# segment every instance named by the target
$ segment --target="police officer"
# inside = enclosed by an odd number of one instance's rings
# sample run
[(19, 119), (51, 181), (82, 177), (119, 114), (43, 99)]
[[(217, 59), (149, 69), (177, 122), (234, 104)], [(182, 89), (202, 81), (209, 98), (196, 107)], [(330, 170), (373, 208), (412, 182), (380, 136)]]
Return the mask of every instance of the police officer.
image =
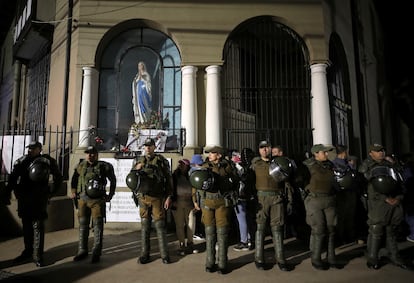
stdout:
[[(338, 189), (338, 185), (334, 177), (334, 165), (328, 158), (328, 153), (334, 147), (321, 144), (316, 144), (310, 149), (313, 156), (303, 162), (308, 168), (310, 175), (310, 179), (309, 183), (305, 188), (307, 195), (304, 200), (306, 212), (306, 222), (311, 228), (310, 244), (311, 256), (311, 262), (313, 267), (319, 270), (325, 270), (330, 267), (337, 268), (343, 268), (336, 262), (335, 249), (335, 228), (337, 220), (336, 207), (336, 198), (335, 194)], [(328, 264), (321, 260), (321, 255), (325, 238), (328, 234), (328, 248), (327, 252)]]
[[(206, 272), (213, 272), (217, 271), (220, 275), (227, 273), (227, 266), (228, 260), (227, 256), (228, 250), (228, 236), (230, 228), (230, 217), (237, 200), (236, 193), (236, 189), (239, 183), (239, 180), (236, 172), (230, 161), (224, 158), (224, 149), (219, 146), (215, 146), (205, 151), (208, 153), (208, 161), (204, 162), (201, 167), (211, 171), (214, 176), (214, 182), (208, 182), (208, 185), (198, 190), (197, 194), (201, 195), (202, 208), (202, 221), (205, 227), (206, 241), (206, 261), (205, 268)], [(218, 243), (218, 266), (215, 265), (216, 259), (216, 249), (215, 251), (216, 240)], [(193, 202), (197, 202), (197, 198), (193, 198)]]
[(145, 264), (150, 261), (150, 237), (151, 223), (153, 218), (157, 234), (161, 258), (164, 264), (170, 264), (170, 259), (167, 247), (166, 229), (165, 226), (166, 210), (170, 208), (172, 202), (173, 188), (171, 169), (167, 159), (161, 155), (154, 152), (156, 147), (154, 139), (149, 138), (144, 141), (145, 154), (137, 158), (136, 162), (132, 168), (140, 174), (137, 195), (141, 220), (141, 255), (138, 259), (138, 263)]
[(283, 243), (283, 238), (285, 219), (285, 209), (284, 205), (285, 197), (284, 193), (285, 181), (277, 181), (270, 175), (269, 170), (271, 159), (271, 144), (267, 141), (261, 141), (259, 144), (259, 157), (253, 159), (251, 167), (253, 172), (253, 178), (257, 192), (258, 208), (256, 215), (257, 229), (255, 239), (255, 264), (257, 269), (264, 270), (265, 266), (264, 257), (264, 245), (265, 229), (268, 218), (272, 234), (276, 259), (279, 269), (283, 271), (290, 271), (292, 267), (287, 264), (284, 254)]
[[(79, 226), (79, 239), (78, 250), (73, 260), (78, 261), (85, 259), (88, 255), (88, 248), (89, 226), (91, 218), (92, 218), (94, 236), (91, 263), (96, 263), (100, 261), (102, 246), (104, 226), (104, 220), (106, 208), (106, 202), (108, 202), (114, 197), (116, 186), (116, 178), (112, 164), (104, 161), (98, 160), (98, 150), (93, 146), (89, 146), (85, 151), (86, 156), (85, 160), (81, 161), (76, 168), (71, 179), (71, 198), (77, 203)], [(109, 190), (109, 195), (106, 190), (107, 179), (110, 183)]]
[(363, 174), (367, 181), (368, 205), (368, 220), (367, 222), (369, 227), (367, 245), (367, 267), (373, 269), (380, 269), (378, 254), (385, 229), (386, 243), (386, 247), (390, 255), (391, 261), (397, 266), (404, 269), (412, 269), (412, 266), (402, 260), (399, 254), (396, 238), (397, 229), (403, 220), (403, 214), (402, 201), (403, 197), (401, 183), (401, 179), (399, 176), (399, 169), (393, 164), (385, 159), (385, 148), (380, 144), (375, 143), (369, 146), (369, 157), (363, 161), (358, 171)]
[[(44, 249), (44, 221), (48, 218), (47, 210), (47, 206), (50, 196), (59, 189), (62, 183), (63, 179), (58, 167), (56, 160), (47, 154), (42, 154), (42, 144), (37, 141), (33, 141), (25, 148), (28, 148), (28, 153), (20, 158), (15, 162), (6, 187), (6, 202), (10, 204), (11, 191), (13, 190), (18, 202), (18, 214), (22, 221), (23, 234), (25, 247), (21, 255), (14, 259), (14, 263), (18, 264), (26, 262), (32, 258), (38, 268), (44, 265), (43, 257)], [(49, 185), (49, 174), (53, 175), (53, 184)]]

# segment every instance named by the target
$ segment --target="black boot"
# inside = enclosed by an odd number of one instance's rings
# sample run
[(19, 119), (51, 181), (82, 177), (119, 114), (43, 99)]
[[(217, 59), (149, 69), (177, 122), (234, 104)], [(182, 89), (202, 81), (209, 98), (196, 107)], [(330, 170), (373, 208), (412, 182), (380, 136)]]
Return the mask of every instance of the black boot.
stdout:
[(43, 258), (44, 248), (44, 222), (41, 220), (35, 220), (37, 221), (33, 221), (33, 232), (34, 237), (33, 248), (33, 260), (36, 266), (40, 267), (44, 266)]
[(256, 268), (260, 270), (264, 270), (265, 269), (264, 256), (264, 235), (265, 225), (263, 224), (257, 224), (257, 230), (255, 236), (255, 264)]
[(378, 254), (380, 247), (381, 239), (381, 235), (376, 235), (370, 234), (368, 235), (367, 246), (367, 267), (371, 269), (375, 269), (376, 270), (380, 268), (380, 266), (378, 258)]
[(227, 272), (227, 267), (228, 259), (227, 255), (228, 251), (228, 228), (226, 227), (219, 227), (221, 228), (217, 228), (217, 232), (218, 250), (218, 271), (216, 271), (220, 274), (226, 274)]
[(207, 226), (205, 227), (206, 239), (206, 263), (205, 268), (206, 272), (215, 272), (216, 270), (215, 261), (216, 249), (215, 251), (216, 237), (216, 233), (215, 226)]
[(413, 268), (412, 264), (410, 264), (402, 259), (400, 255), (396, 238), (396, 228), (391, 226), (387, 226), (386, 229), (386, 245), (387, 249), (390, 254), (390, 259), (394, 265), (399, 267), (403, 269), (412, 270)]
[(327, 253), (328, 261), (329, 265), (331, 268), (342, 269), (344, 266), (338, 263), (336, 259), (335, 248), (335, 227), (333, 226), (329, 227), (328, 228), (329, 233), (328, 240), (328, 249)]
[(31, 261), (32, 261), (33, 255), (33, 244), (34, 238), (33, 225), (31, 219), (22, 218), (22, 225), (23, 231), (24, 245), (25, 247), (23, 251), (20, 255), (13, 259), (13, 264), (20, 264), (27, 263)]
[(88, 254), (88, 248), (89, 228), (89, 218), (85, 217), (80, 217), (79, 220), (79, 238), (78, 249), (77, 253), (73, 259), (75, 261), (79, 261), (86, 258)]
[(141, 221), (141, 255), (138, 259), (138, 263), (144, 264), (149, 263), (150, 259), (150, 237), (151, 221), (147, 218), (142, 218)]
[(104, 228), (103, 227), (103, 219), (104, 218), (100, 217), (99, 218), (95, 218), (93, 221), (94, 227), (93, 229), (94, 233), (94, 244), (92, 250), (92, 256), (91, 263), (96, 263), (100, 261), (101, 252), (102, 252), (103, 232)]
[(291, 266), (287, 264), (284, 254), (283, 232), (283, 226), (273, 226), (271, 228), (275, 253), (276, 261), (278, 266), (280, 270), (285, 271), (291, 271)]
[(155, 227), (156, 229), (159, 246), (160, 254), (163, 264), (167, 264), (171, 263), (169, 255), (167, 239), (166, 234), (165, 221), (163, 220), (159, 220), (155, 222)]
[(329, 267), (326, 263), (321, 260), (321, 257), (322, 249), (324, 241), (324, 235), (320, 234), (313, 234), (311, 238), (313, 242), (312, 244), (311, 259), (312, 266), (316, 269), (321, 270), (327, 270)]

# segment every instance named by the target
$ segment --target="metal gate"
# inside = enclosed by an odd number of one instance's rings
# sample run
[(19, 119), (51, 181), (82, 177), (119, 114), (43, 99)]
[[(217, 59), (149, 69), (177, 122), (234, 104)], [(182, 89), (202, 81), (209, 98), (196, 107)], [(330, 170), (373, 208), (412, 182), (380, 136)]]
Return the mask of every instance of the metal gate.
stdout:
[(259, 141), (265, 139), (282, 146), (286, 154), (293, 158), (303, 159), (305, 152), (309, 150), (312, 144), (312, 136), (310, 110), (310, 78), (308, 53), (301, 39), (289, 28), (277, 22), (271, 17), (258, 17), (241, 24), (229, 37), (224, 48), (223, 83), (223, 124), (226, 147), (240, 149), (247, 147), (256, 150)]

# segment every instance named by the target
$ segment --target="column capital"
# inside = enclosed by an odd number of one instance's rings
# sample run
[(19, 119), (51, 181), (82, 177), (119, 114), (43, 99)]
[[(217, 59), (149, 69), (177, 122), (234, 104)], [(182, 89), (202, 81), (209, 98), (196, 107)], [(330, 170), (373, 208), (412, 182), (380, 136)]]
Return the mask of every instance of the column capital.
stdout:
[(310, 66), (311, 72), (312, 73), (318, 73), (318, 72), (322, 73), (326, 73), (326, 68), (330, 65), (326, 63), (315, 63)]
[(198, 68), (194, 66), (188, 65), (189, 66), (184, 66), (181, 68), (182, 74), (183, 75), (191, 75), (197, 72)]
[(205, 68), (205, 69), (208, 75), (209, 74), (219, 74), (221, 71), (221, 66), (217, 65), (211, 65)]

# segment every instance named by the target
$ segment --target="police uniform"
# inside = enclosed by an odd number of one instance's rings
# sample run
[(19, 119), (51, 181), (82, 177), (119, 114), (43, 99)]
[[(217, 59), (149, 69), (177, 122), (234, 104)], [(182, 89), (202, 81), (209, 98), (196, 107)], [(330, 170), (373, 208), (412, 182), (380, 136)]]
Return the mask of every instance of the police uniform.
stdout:
[[(332, 162), (328, 160), (324, 161), (319, 161), (313, 157), (302, 162), (307, 166), (310, 173), (310, 179), (309, 183), (305, 188), (307, 195), (304, 201), (306, 212), (306, 222), (311, 228), (310, 246), (311, 254), (311, 260), (312, 264), (316, 269), (325, 270), (330, 267), (339, 268), (340, 266), (336, 263), (335, 248), (335, 227), (337, 223), (336, 204), (336, 197), (335, 195), (338, 185), (334, 177), (334, 166)], [(311, 150), (312, 154), (331, 151), (333, 147), (327, 146), (320, 144), (315, 144)], [(327, 254), (329, 266), (321, 260), (321, 255), (325, 238), (328, 234), (328, 250)]]
[[(369, 231), (367, 245), (367, 265), (369, 268), (378, 269), (380, 268), (378, 257), (378, 253), (381, 245), (383, 235), (385, 229), (386, 243), (386, 247), (390, 255), (391, 261), (396, 265), (404, 269), (412, 268), (403, 261), (399, 255), (396, 237), (397, 230), (403, 219), (403, 209), (402, 204), (403, 196), (401, 184), (401, 180), (398, 176), (400, 171), (395, 165), (384, 159), (380, 160), (375, 160), (370, 156), (365, 159), (359, 168), (359, 172), (363, 174), (367, 182), (368, 206), (368, 222)], [(395, 185), (390, 187), (386, 183), (376, 182), (383, 180), (384, 176), (375, 175), (378, 170), (383, 171), (384, 168), (392, 168), (396, 175), (397, 179)], [(369, 151), (380, 152), (384, 151), (384, 146), (377, 144), (370, 145)], [(387, 201), (392, 199), (398, 202), (390, 205)]]
[[(220, 157), (219, 162), (212, 162), (210, 161), (203, 163), (202, 168), (207, 168), (213, 172), (215, 177), (214, 185), (210, 188), (206, 190), (198, 190), (198, 193), (201, 197), (202, 222), (205, 226), (206, 240), (206, 263), (205, 267), (207, 272), (215, 272), (216, 252), (215, 248), (216, 240), (218, 243), (218, 273), (227, 273), (227, 267), (228, 237), (230, 226), (230, 217), (237, 200), (235, 188), (240, 183), (236, 172), (230, 161)], [(206, 152), (213, 153), (217, 153), (223, 156), (223, 148), (216, 146)], [(197, 201), (195, 198), (193, 201)]]
[[(97, 160), (90, 164), (86, 159), (79, 163), (74, 172), (71, 181), (71, 189), (73, 194), (76, 194), (76, 200), (78, 203), (79, 237), (78, 251), (73, 261), (78, 261), (87, 257), (88, 253), (89, 223), (92, 217), (94, 237), (91, 262), (95, 263), (99, 261), (101, 256), (103, 236), (104, 227), (103, 226), (106, 208), (106, 202), (111, 200), (115, 193), (116, 185), (116, 178), (112, 164), (104, 161)], [(97, 148), (90, 146), (84, 152), (88, 154), (98, 154)], [(106, 194), (106, 190), (107, 178), (110, 182), (109, 195)]]
[[(13, 169), (9, 177), (6, 189), (9, 201), (13, 189), (18, 202), (18, 214), (22, 221), (23, 232), (25, 249), (20, 256), (15, 259), (16, 262), (24, 261), (32, 258), (37, 266), (43, 266), (44, 238), (44, 221), (48, 218), (47, 209), (48, 201), (51, 195), (58, 190), (62, 183), (63, 179), (55, 159), (46, 154), (40, 154), (42, 144), (36, 141), (30, 143), (27, 147), (31, 150), (39, 149), (39, 155), (35, 155), (28, 154), (21, 157), (14, 163)], [(49, 174), (53, 175), (53, 184), (49, 184)]]
[[(163, 263), (170, 263), (169, 253), (167, 247), (167, 241), (165, 224), (166, 212), (164, 207), (164, 203), (168, 197), (170, 200), (173, 194), (172, 176), (168, 160), (160, 154), (153, 153), (153, 154), (138, 157), (133, 167), (134, 168), (141, 163), (140, 175), (140, 179), (136, 196), (137, 196), (141, 221), (141, 237), (142, 241), (141, 248), (141, 255), (138, 259), (139, 263), (144, 264), (148, 263), (150, 259), (149, 255), (150, 251), (150, 237), (151, 223), (153, 219), (156, 229), (161, 257)], [(152, 138), (145, 141), (145, 146), (155, 146), (155, 142)]]
[[(288, 266), (284, 255), (283, 242), (283, 236), (285, 220), (285, 182), (283, 181), (277, 182), (269, 173), (269, 169), (271, 160), (269, 155), (269, 159), (266, 160), (261, 157), (257, 157), (252, 160), (251, 168), (254, 174), (253, 178), (257, 192), (258, 208), (256, 214), (256, 219), (257, 227), (255, 239), (255, 264), (258, 269), (264, 269), (264, 241), (266, 224), (268, 219), (270, 224), (272, 234), (276, 260), (279, 267), (282, 271), (290, 271), (290, 267)], [(270, 144), (263, 140), (259, 145), (260, 148), (265, 147), (270, 147)]]

